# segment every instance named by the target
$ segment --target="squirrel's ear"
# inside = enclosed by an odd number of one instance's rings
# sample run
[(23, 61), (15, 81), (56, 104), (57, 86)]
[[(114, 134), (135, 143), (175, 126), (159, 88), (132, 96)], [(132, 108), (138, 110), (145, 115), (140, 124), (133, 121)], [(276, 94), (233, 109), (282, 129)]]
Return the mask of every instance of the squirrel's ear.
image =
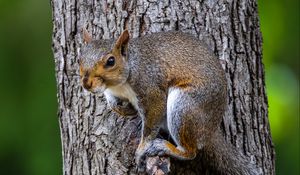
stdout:
[(124, 56), (126, 56), (127, 52), (127, 48), (129, 40), (129, 34), (128, 30), (123, 31), (122, 33), (116, 42), (114, 48), (114, 50), (119, 52)]
[(87, 44), (91, 42), (92, 41), (92, 37), (84, 27), (82, 32), (83, 38), (83, 40), (85, 44)]

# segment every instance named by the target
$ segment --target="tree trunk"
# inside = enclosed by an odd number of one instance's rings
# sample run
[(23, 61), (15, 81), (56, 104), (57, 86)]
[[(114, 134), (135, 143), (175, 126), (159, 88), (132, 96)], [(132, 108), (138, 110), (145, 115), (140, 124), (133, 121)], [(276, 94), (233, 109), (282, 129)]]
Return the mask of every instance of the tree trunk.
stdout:
[[(230, 142), (262, 168), (264, 174), (274, 174), (274, 150), (269, 127), (267, 99), (265, 91), (264, 69), (262, 63), (262, 38), (259, 25), (257, 1), (241, 1), (237, 0), (217, 1), (202, 1), (190, 0), (181, 2), (180, 0), (165, 1), (101, 0), (88, 1), (66, 0), (51, 0), (53, 16), (53, 49), (54, 53), (59, 106), (58, 112), (61, 133), (63, 160), (63, 171), (64, 175), (79, 174), (91, 175), (98, 174), (137, 174), (134, 158), (135, 150), (139, 142), (141, 124), (139, 118), (123, 118), (110, 111), (106, 104), (105, 99), (101, 96), (95, 96), (83, 90), (80, 82), (78, 61), (80, 49), (83, 43), (81, 31), (84, 27), (96, 38), (102, 38), (106, 39), (116, 37), (125, 29), (129, 29), (133, 38), (160, 31), (179, 30), (192, 33), (203, 41), (214, 51), (221, 61), (226, 72), (228, 83), (228, 109), (224, 117), (222, 127), (226, 140)], [(193, 161), (178, 161), (171, 159), (171, 174), (212, 174), (211, 170), (201, 161), (198, 155)]]

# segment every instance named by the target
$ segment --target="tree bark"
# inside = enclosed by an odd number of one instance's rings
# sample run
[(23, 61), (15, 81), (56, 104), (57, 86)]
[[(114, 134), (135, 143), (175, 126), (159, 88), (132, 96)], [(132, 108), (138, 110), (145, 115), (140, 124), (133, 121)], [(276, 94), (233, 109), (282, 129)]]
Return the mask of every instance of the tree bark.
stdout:
[[(57, 95), (59, 104), (58, 113), (60, 124), (63, 159), (63, 174), (67, 175), (76, 174), (92, 175), (97, 174), (138, 174), (134, 160), (134, 154), (139, 141), (141, 122), (139, 118), (124, 118), (120, 117), (107, 108), (104, 96), (95, 96), (83, 90), (80, 82), (78, 61), (80, 49), (83, 43), (81, 31), (84, 27), (96, 38), (116, 38), (125, 29), (129, 29), (132, 37), (137, 37), (155, 32), (173, 30), (180, 30), (191, 33), (204, 41), (215, 53), (221, 61), (226, 72), (228, 83), (228, 107), (221, 126), (227, 141), (230, 142), (262, 168), (264, 174), (275, 174), (274, 161), (274, 150), (269, 127), (267, 98), (265, 90), (264, 69), (262, 63), (262, 38), (259, 25), (257, 2), (255, 0), (245, 1), (233, 0), (215, 1), (211, 0), (203, 1), (189, 0), (185, 1), (175, 0), (170, 1), (130, 0), (95, 0), (91, 1), (85, 0), (80, 1), (74, 0), (51, 0), (53, 16), (53, 48), (55, 63), (57, 87), (58, 91)], [(201, 162), (201, 154), (196, 159), (189, 161), (179, 161), (171, 159), (171, 174), (212, 174), (212, 170), (205, 166), (205, 162)]]

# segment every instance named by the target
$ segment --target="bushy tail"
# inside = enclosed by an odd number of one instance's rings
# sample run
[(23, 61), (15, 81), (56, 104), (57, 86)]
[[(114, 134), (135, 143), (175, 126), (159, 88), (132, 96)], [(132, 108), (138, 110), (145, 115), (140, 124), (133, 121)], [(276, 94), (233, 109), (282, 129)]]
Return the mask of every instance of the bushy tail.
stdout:
[(253, 163), (251, 163), (250, 159), (241, 153), (234, 147), (229, 143), (226, 143), (225, 139), (223, 137), (220, 133), (216, 133), (216, 135), (211, 138), (210, 143), (208, 143), (205, 147), (204, 145), (203, 155), (206, 162), (216, 171), (217, 171), (217, 174), (236, 175), (258, 175), (262, 174), (258, 167)]

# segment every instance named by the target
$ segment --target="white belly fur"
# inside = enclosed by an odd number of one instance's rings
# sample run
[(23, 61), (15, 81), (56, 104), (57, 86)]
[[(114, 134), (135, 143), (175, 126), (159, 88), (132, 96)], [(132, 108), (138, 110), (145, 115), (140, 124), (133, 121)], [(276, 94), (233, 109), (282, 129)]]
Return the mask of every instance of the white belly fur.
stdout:
[(123, 99), (128, 99), (129, 102), (137, 109), (138, 109), (138, 100), (136, 94), (128, 83), (125, 83), (125, 84), (114, 86), (107, 88), (104, 93), (109, 93), (116, 97)]

